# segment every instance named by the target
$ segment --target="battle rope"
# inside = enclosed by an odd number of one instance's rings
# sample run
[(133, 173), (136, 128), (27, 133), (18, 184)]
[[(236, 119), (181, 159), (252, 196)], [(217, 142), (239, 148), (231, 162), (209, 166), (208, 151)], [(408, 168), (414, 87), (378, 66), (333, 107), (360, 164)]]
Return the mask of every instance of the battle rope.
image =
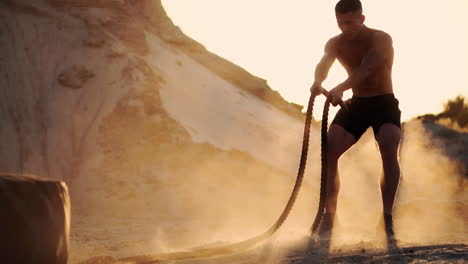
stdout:
[[(133, 262), (137, 264), (143, 264), (158, 263), (170, 260), (174, 261), (198, 258), (203, 258), (222, 255), (232, 254), (238, 252), (247, 250), (265, 239), (271, 236), (279, 229), (286, 219), (291, 211), (300, 189), (304, 176), (307, 160), (311, 122), (315, 96), (310, 96), (307, 109), (303, 137), (303, 141), (301, 153), (300, 163), (296, 180), (292, 193), (282, 213), (274, 224), (265, 232), (257, 236), (244, 241), (212, 248), (203, 248), (190, 251), (185, 251), (152, 255), (145, 255), (118, 259), (121, 261)], [(326, 173), (327, 169), (326, 160), (327, 142), (327, 129), (328, 113), (330, 100), (327, 96), (322, 122), (322, 161), (321, 184), (319, 208), (317, 215), (312, 228), (313, 233), (319, 224), (323, 214), (325, 206), (326, 190), (327, 178)], [(328, 93), (324, 92), (325, 96)], [(342, 101), (340, 104), (343, 106)]]
[(327, 165), (328, 141), (328, 116), (330, 104), (330, 97), (327, 97), (324, 107), (322, 119), (321, 132), (321, 177), (320, 194), (320, 198), (316, 216), (311, 229), (311, 234), (314, 234), (317, 230), (318, 227), (325, 212), (326, 199), (327, 185), (328, 180), (327, 173), (328, 166)]

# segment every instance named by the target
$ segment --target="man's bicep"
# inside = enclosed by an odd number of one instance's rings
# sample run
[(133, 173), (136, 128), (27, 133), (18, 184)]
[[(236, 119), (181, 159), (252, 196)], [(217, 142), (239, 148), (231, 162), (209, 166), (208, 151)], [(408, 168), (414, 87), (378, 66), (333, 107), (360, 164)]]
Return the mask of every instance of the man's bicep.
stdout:
[(335, 60), (336, 58), (336, 54), (335, 41), (333, 38), (326, 43), (324, 50), (324, 54), (321, 59), (320, 64), (329, 69)]

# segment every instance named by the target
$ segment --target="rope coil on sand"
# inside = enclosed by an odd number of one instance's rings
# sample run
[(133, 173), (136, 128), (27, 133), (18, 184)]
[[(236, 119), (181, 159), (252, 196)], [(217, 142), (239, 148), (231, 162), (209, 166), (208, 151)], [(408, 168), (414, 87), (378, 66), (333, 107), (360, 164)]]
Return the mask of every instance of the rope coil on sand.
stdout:
[[(238, 252), (244, 251), (254, 246), (264, 240), (272, 236), (281, 226), (284, 223), (292, 209), (301, 187), (304, 176), (307, 160), (312, 115), (315, 97), (311, 95), (309, 99), (308, 104), (304, 128), (303, 139), (300, 162), (296, 181), (292, 192), (288, 202), (276, 222), (265, 232), (255, 237), (240, 242), (212, 248), (201, 248), (191, 251), (184, 251), (169, 253), (164, 253), (152, 255), (144, 255), (118, 259), (121, 261), (130, 262), (137, 264), (145, 264), (158, 263), (171, 260), (173, 261), (208, 257), (232, 254)], [(328, 115), (330, 103), (327, 90), (322, 93), (328, 97), (325, 103), (322, 121), (322, 159), (321, 181), (320, 194), (320, 199), (317, 214), (311, 229), (313, 234), (319, 225), (324, 212), (326, 201), (327, 169), (327, 162), (326, 158), (327, 148), (327, 139)], [(339, 104), (344, 107), (343, 101)]]

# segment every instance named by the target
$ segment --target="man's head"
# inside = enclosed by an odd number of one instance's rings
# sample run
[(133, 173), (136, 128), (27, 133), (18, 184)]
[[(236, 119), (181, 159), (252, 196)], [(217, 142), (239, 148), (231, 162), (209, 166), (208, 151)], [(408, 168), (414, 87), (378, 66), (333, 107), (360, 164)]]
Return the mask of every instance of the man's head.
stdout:
[(339, 28), (343, 33), (343, 34), (347, 39), (351, 39), (355, 38), (361, 29), (365, 20), (365, 16), (363, 14), (362, 5), (360, 0), (340, 0), (335, 7), (335, 12)]

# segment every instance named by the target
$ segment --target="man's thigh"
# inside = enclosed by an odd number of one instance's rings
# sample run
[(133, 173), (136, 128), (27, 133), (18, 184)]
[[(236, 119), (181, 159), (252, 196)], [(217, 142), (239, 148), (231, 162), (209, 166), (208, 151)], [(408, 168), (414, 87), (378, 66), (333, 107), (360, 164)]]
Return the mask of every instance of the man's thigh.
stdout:
[(401, 137), (401, 128), (396, 125), (392, 123), (384, 123), (379, 129), (378, 133), (375, 136), (379, 146), (382, 155), (388, 156), (388, 155), (396, 157)]
[(349, 132), (341, 126), (337, 124), (332, 124), (328, 132), (328, 146), (329, 154), (330, 152), (333, 156), (338, 157), (351, 147), (356, 141), (355, 137)]

